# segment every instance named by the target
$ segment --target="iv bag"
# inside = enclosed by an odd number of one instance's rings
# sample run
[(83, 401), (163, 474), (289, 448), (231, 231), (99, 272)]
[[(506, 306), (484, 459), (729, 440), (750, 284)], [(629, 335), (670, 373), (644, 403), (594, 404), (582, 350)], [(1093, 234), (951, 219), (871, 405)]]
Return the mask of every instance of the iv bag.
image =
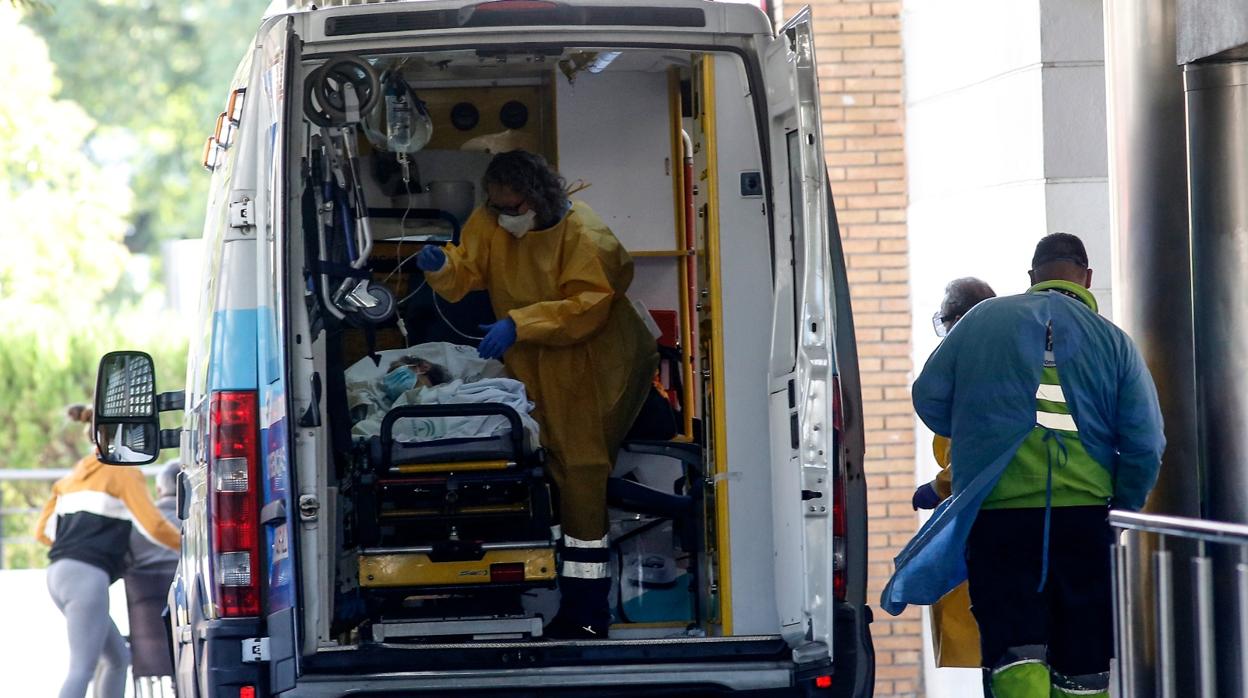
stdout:
[(413, 105), (403, 90), (388, 90), (385, 96), (386, 141), (388, 149), (394, 152), (408, 152), (412, 141), (413, 116)]
[(409, 154), (420, 150), (428, 143), (432, 135), (433, 125), (425, 105), (398, 73), (390, 72), (384, 78), (384, 108), (373, 110), (364, 121), (365, 134), (372, 145), (379, 150), (400, 154)]

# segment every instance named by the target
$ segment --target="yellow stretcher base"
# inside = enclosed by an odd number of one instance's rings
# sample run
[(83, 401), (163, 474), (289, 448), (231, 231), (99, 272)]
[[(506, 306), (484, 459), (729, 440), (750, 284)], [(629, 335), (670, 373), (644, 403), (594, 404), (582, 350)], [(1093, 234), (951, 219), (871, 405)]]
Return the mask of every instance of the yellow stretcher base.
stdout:
[(556, 576), (555, 552), (553, 547), (509, 550), (489, 550), (480, 560), (443, 562), (433, 562), (426, 553), (396, 553), (364, 554), (359, 557), (359, 580), (362, 588), (431, 587), (486, 585), (493, 583), (517, 583), (514, 572), (501, 582), (493, 578), (491, 567), (495, 565), (523, 565), (525, 583), (552, 581)]
[(441, 463), (431, 463), (413, 464), (396, 466), (393, 471), (402, 474), (447, 473), (458, 472), (504, 470), (515, 466), (514, 462), (506, 460), (490, 460), (486, 461), (472, 461)]

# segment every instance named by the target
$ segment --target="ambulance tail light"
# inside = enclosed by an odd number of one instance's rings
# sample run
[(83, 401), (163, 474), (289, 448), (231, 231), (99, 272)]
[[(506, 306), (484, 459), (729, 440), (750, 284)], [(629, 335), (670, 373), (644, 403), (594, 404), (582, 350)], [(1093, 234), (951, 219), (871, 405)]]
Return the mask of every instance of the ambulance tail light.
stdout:
[(835, 456), (832, 460), (834, 467), (834, 476), (832, 480), (833, 572), (833, 596), (836, 601), (845, 601), (847, 596), (848, 549), (847, 512), (847, 484), (845, 468), (842, 457), (844, 424), (843, 409), (839, 376), (835, 376), (832, 383), (833, 403), (833, 446), (835, 450)]
[(259, 520), (258, 439), (259, 431), (257, 397), (255, 391), (223, 391), (212, 394), (209, 411), (210, 433), (208, 473), (210, 524), (213, 553), (215, 602), (221, 617), (241, 617), (258, 616), (260, 612)]

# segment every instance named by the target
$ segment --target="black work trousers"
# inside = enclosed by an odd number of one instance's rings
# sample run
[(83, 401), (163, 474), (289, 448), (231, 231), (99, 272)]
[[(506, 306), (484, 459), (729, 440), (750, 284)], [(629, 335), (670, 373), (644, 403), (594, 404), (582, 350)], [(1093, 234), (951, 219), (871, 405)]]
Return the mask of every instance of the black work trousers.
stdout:
[(1108, 672), (1113, 650), (1113, 634), (1110, 559), (1112, 538), (1105, 506), (1052, 507), (1049, 541), (1048, 573), (1044, 588), (1040, 590), (1045, 512), (1043, 508), (980, 510), (969, 537), (966, 550), (972, 612), (979, 625), (984, 666), (996, 668), (1011, 647), (1046, 646), (1049, 668), (1070, 677)]

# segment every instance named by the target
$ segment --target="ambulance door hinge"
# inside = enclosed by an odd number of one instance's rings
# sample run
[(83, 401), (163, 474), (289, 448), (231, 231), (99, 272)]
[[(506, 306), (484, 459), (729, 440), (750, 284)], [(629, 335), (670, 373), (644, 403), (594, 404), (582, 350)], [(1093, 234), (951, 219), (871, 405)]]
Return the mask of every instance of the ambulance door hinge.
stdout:
[(229, 208), (229, 223), (231, 228), (238, 229), (255, 228), (254, 214), (255, 208), (254, 203), (255, 199), (253, 191), (234, 191)]
[(242, 641), (242, 663), (256, 663), (269, 661), (270, 657), (270, 638), (266, 637), (259, 638), (249, 638)]
[(185, 410), (185, 391), (172, 391), (157, 394), (157, 412), (177, 411)]
[(161, 429), (159, 432), (159, 445), (161, 449), (176, 448), (180, 446), (182, 430), (180, 427), (168, 429)]

